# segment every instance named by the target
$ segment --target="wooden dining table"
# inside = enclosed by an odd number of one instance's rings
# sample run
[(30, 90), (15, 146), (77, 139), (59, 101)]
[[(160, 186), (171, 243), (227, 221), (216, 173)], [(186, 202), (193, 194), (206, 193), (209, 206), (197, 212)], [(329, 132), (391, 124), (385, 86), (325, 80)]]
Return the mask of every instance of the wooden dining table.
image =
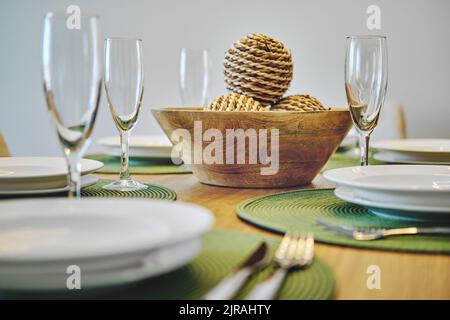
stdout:
[[(372, 250), (317, 243), (316, 248), (316, 256), (329, 265), (334, 272), (336, 281), (335, 299), (450, 299), (450, 255), (440, 254), (427, 254)], [(137, 175), (132, 176), (136, 181), (160, 185), (173, 189), (177, 194), (177, 200), (201, 205), (211, 210), (215, 217), (215, 228), (220, 229), (232, 230), (278, 238), (282, 236), (258, 228), (240, 220), (236, 214), (236, 208), (241, 202), (250, 198), (277, 192), (299, 189), (310, 189), (332, 187), (320, 174), (311, 184), (303, 187), (280, 189), (243, 189), (213, 186), (200, 183), (192, 174)], [(379, 266), (380, 285), (379, 289), (367, 285), (368, 278), (373, 274), (369, 266)], [(104, 174), (99, 174), (99, 178), (116, 179), (118, 175)]]

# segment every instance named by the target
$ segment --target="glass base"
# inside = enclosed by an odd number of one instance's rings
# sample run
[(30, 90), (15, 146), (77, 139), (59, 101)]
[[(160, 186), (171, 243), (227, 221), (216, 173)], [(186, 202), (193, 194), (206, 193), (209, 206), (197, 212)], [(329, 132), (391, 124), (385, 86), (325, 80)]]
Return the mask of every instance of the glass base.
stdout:
[(124, 192), (134, 191), (147, 189), (149, 187), (136, 181), (130, 179), (128, 180), (118, 180), (104, 186), (101, 188), (108, 190), (112, 190)]

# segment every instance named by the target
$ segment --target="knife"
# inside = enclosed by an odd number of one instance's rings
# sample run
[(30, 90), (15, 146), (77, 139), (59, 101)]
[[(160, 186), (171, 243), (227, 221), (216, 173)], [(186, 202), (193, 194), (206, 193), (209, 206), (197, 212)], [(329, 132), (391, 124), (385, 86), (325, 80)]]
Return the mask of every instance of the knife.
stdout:
[(249, 257), (248, 259), (226, 277), (204, 297), (207, 300), (228, 300), (234, 297), (238, 291), (245, 283), (248, 277), (265, 265), (269, 260), (269, 252), (267, 244), (264, 241)]

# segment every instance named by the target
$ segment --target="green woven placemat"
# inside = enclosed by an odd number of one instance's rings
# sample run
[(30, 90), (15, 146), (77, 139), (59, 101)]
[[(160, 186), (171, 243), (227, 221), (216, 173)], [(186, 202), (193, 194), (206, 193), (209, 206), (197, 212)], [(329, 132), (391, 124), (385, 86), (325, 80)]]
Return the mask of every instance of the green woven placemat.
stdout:
[[(172, 163), (170, 158), (130, 158), (129, 163), (129, 169), (132, 174), (165, 174), (188, 173), (192, 173), (188, 166), (184, 165), (177, 166)], [(120, 170), (120, 158), (113, 156), (101, 154), (87, 155), (86, 158), (96, 160), (103, 162), (104, 166), (96, 172), (99, 173), (118, 174)]]
[(333, 244), (371, 249), (377, 249), (401, 251), (444, 253), (450, 253), (450, 237), (440, 236), (404, 236), (392, 237), (374, 241), (357, 241), (347, 237), (338, 235), (332, 232), (328, 231), (317, 225), (315, 221), (319, 218), (335, 224), (375, 227), (402, 227), (411, 226), (411, 222), (379, 217), (369, 212), (366, 208), (343, 201), (334, 196), (334, 189), (323, 189), (319, 190), (300, 190), (273, 194), (250, 199), (240, 204), (237, 209), (237, 213), (240, 218), (259, 227), (283, 234), (288, 229), (312, 231), (317, 241)]
[[(221, 230), (216, 230), (208, 233), (203, 237), (203, 250), (191, 263), (173, 272), (130, 285), (108, 289), (64, 292), (39, 294), (39, 298), (86, 298), (137, 299), (200, 299), (236, 267), (240, 265), (257, 247), (263, 240), (268, 243), (273, 254), (280, 240), (246, 233)], [(311, 266), (307, 269), (290, 273), (278, 295), (278, 299), (324, 300), (332, 298), (335, 290), (335, 283), (332, 270), (325, 264), (316, 258)], [(235, 299), (243, 299), (257, 283), (267, 278), (273, 271), (272, 267), (268, 267), (252, 277), (237, 295)], [(24, 298), (33, 297), (35, 293), (26, 294), (22, 293), (13, 295), (0, 293), (0, 299), (11, 298)]]
[(177, 197), (176, 192), (168, 188), (162, 186), (150, 184), (145, 184), (149, 187), (144, 190), (133, 191), (127, 192), (122, 192), (111, 190), (106, 190), (101, 187), (113, 181), (102, 179), (95, 184), (91, 186), (83, 188), (81, 193), (82, 197), (102, 197), (137, 198), (148, 199), (171, 200), (176, 200)]
[[(232, 270), (243, 262), (257, 247), (263, 240), (268, 242), (273, 253), (280, 242), (276, 239), (246, 233), (220, 230), (216, 230), (205, 235), (203, 239), (204, 248), (198, 257), (190, 264), (172, 273), (148, 280), (120, 294), (128, 298), (173, 299), (200, 299)], [(279, 299), (327, 299), (332, 298), (334, 291), (334, 278), (331, 269), (317, 258), (309, 269), (290, 273), (278, 296)], [(238, 299), (244, 298), (255, 285), (270, 275), (273, 267), (268, 267), (254, 276), (242, 289), (236, 297)]]

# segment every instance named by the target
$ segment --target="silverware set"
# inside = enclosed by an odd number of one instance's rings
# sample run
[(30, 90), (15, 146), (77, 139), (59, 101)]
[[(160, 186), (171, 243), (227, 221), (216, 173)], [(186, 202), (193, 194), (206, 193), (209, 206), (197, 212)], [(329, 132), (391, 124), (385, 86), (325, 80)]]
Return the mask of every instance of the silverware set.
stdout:
[(381, 228), (359, 227), (355, 227), (344, 225), (336, 225), (320, 219), (316, 221), (318, 225), (323, 227), (328, 230), (335, 232), (337, 234), (353, 238), (354, 240), (363, 241), (367, 241), (376, 240), (384, 238), (391, 236), (412, 235), (422, 234), (435, 235), (450, 235), (450, 227), (417, 227), (395, 228)]
[[(275, 298), (278, 292), (282, 286), (288, 273), (295, 270), (304, 269), (312, 264), (314, 257), (314, 238), (312, 233), (301, 233), (288, 231), (283, 238), (276, 252), (272, 262), (275, 266), (275, 270), (270, 277), (255, 287), (245, 299), (252, 300), (269, 300)], [(262, 243), (243, 264), (223, 280), (204, 297), (208, 300), (221, 300), (232, 299), (248, 280), (250, 276), (270, 264), (268, 248), (267, 243)]]
[[(249, 256), (245, 262), (225, 278), (204, 297), (208, 300), (225, 300), (232, 299), (244, 285), (252, 275), (271, 264), (273, 264), (275, 268), (269, 278), (255, 286), (247, 296), (246, 300), (269, 300), (274, 299), (282, 286), (289, 272), (305, 269), (312, 264), (314, 257), (314, 238), (312, 232), (302, 233), (292, 231), (287, 231), (275, 253), (273, 260), (271, 260), (267, 244), (264, 242)], [(450, 235), (450, 227), (418, 227), (396, 228), (367, 228), (333, 224), (323, 220), (319, 219), (315, 222), (321, 226), (340, 235), (346, 236), (361, 241), (369, 241), (394, 236), (423, 234), (436, 235)]]

